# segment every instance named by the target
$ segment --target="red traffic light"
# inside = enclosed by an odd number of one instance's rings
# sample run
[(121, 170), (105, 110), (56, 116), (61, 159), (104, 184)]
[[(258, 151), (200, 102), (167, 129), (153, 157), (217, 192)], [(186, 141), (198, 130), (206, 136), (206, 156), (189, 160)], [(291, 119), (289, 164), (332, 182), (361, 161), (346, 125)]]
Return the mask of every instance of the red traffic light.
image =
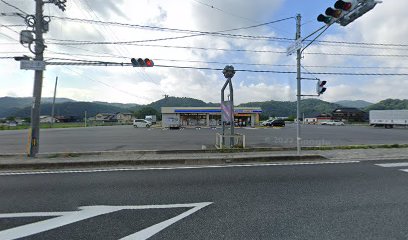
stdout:
[(342, 0), (338, 0), (335, 4), (334, 6), (336, 9), (340, 9), (345, 11), (349, 11), (353, 6), (353, 3), (349, 2), (346, 2)]
[(144, 62), (146, 67), (153, 67), (154, 66), (154, 62), (151, 60), (147, 58), (144, 60)]

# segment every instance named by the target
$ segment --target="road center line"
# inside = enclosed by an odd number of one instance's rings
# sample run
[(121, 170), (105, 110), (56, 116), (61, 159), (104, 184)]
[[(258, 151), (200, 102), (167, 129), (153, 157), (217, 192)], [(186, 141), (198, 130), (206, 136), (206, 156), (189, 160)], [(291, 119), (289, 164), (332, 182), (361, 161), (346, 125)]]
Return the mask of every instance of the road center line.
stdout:
[(171, 170), (194, 169), (224, 168), (247, 167), (277, 166), (287, 166), (310, 165), (335, 164), (359, 163), (361, 161), (322, 161), (318, 162), (302, 162), (280, 163), (270, 163), (248, 164), (241, 164), (219, 165), (214, 165), (192, 166), (188, 166), (166, 167), (151, 167), (141, 168), (143, 167), (135, 168), (130, 167), (128, 168), (117, 168), (95, 169), (90, 169), (68, 170), (44, 171), (38, 171), (16, 172), (0, 172), (0, 176), (7, 176), (30, 175), (55, 174), (83, 173), (113, 172), (124, 171), (138, 171), (161, 170)]

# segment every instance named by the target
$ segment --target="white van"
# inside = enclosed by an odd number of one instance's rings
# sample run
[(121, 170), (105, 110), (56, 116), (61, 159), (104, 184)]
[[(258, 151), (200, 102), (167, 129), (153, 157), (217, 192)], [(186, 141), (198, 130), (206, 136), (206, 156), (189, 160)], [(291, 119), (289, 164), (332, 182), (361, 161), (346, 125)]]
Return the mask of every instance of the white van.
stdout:
[(133, 126), (136, 128), (140, 127), (144, 127), (149, 128), (152, 124), (152, 123), (144, 119), (134, 119), (133, 122)]

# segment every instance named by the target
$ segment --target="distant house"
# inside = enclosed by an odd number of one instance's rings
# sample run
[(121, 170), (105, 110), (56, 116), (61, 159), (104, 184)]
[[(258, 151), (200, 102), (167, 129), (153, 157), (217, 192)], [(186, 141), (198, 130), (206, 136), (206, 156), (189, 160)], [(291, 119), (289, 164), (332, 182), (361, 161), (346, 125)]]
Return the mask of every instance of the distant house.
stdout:
[(333, 119), (331, 115), (329, 114), (321, 114), (317, 116), (316, 117), (317, 124), (318, 123), (325, 121), (331, 120)]
[(128, 123), (132, 123), (133, 119), (133, 115), (130, 113), (122, 113), (118, 112), (120, 113), (116, 113), (116, 116), (117, 122), (124, 124)]
[(102, 122), (117, 122), (116, 115), (115, 113), (99, 113), (95, 115), (95, 121)]
[(333, 119), (336, 120), (351, 122), (363, 122), (368, 120), (368, 114), (365, 112), (357, 108), (336, 108), (332, 113)]
[(96, 114), (94, 118), (92, 118), (93, 121), (102, 122), (117, 122), (123, 124), (127, 124), (132, 123), (133, 119), (133, 115), (130, 113), (123, 113), (117, 112), (119, 113), (100, 113)]
[[(59, 122), (59, 120), (55, 118), (52, 117), (52, 116), (42, 115), (44, 116), (40, 116), (40, 123), (50, 123), (55, 122), (53, 123), (58, 122)], [(54, 118), (54, 122), (53, 120)]]
[(314, 118), (304, 118), (304, 122), (302, 123), (307, 124), (317, 124), (318, 123), (318, 119), (316, 117)]
[(83, 120), (78, 116), (57, 116), (55, 117), (56, 121), (61, 122), (80, 122)]

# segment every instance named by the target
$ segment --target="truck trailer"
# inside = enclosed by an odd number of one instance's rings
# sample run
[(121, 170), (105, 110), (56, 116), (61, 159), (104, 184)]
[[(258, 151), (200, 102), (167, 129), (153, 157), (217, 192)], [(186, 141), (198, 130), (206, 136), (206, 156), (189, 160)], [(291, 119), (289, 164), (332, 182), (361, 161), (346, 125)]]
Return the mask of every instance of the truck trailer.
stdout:
[(408, 110), (371, 110), (369, 113), (369, 122), (371, 126), (390, 128), (392, 128), (395, 126), (403, 126), (407, 127), (408, 125)]

